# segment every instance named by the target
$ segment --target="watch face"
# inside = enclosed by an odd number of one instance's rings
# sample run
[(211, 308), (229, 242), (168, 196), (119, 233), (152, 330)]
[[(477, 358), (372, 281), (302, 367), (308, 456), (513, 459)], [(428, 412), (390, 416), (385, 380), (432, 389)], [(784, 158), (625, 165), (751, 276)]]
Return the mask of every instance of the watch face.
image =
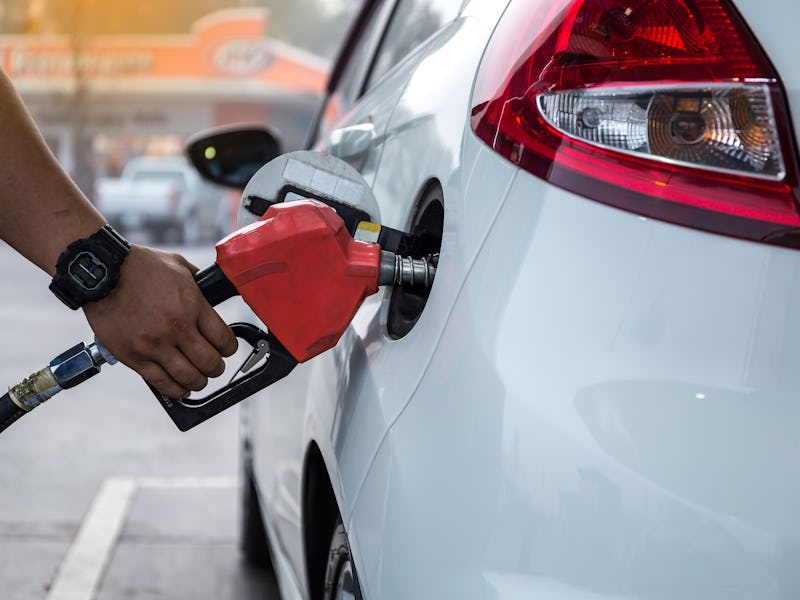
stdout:
[(91, 252), (85, 251), (79, 254), (70, 264), (68, 270), (70, 276), (85, 289), (92, 290), (102, 283), (108, 273), (107, 267)]

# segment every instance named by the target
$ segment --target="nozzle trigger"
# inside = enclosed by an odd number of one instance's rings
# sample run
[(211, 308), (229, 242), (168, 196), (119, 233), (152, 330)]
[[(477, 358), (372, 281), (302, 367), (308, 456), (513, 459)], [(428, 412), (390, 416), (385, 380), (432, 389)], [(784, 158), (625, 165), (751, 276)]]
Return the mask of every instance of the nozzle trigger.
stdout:
[[(229, 383), (206, 397), (185, 399), (173, 398), (163, 395), (150, 385), (151, 390), (179, 429), (184, 432), (203, 422), (281, 379), (290, 373), (297, 364), (296, 360), (271, 333), (267, 333), (250, 324), (244, 323), (235, 323), (230, 326), (236, 336), (249, 344), (254, 350), (239, 370), (247, 374)], [(266, 355), (268, 360), (262, 366), (253, 369)]]
[(256, 346), (246, 360), (239, 369), (240, 372), (245, 373), (249, 371), (265, 357), (269, 355), (270, 349), (269, 342), (265, 339), (261, 339), (257, 342)]

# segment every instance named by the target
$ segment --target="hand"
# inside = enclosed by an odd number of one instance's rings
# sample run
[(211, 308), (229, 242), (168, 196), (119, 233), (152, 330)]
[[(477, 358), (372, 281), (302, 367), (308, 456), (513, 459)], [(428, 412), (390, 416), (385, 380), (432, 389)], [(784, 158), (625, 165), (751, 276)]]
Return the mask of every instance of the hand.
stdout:
[(192, 391), (199, 391), (207, 384), (208, 378), (221, 375), (225, 367), (222, 357), (232, 355), (238, 346), (235, 335), (203, 297), (193, 278), (196, 268), (179, 255), (134, 245), (123, 264), (119, 284), (105, 299), (85, 304), (83, 311), (98, 339), (118, 360), (133, 369), (162, 393), (172, 397), (184, 397)]

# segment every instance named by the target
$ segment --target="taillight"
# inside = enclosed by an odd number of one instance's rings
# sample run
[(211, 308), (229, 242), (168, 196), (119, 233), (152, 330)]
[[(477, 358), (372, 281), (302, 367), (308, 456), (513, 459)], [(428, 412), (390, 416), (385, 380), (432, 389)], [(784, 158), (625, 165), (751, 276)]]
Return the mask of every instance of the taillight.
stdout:
[(472, 122), (477, 135), (499, 153), (538, 177), (588, 198), (641, 214), (685, 225), (746, 238), (791, 244), (800, 225), (796, 160), (786, 105), (777, 75), (744, 23), (727, 0), (513, 0), (492, 38), (476, 83)]

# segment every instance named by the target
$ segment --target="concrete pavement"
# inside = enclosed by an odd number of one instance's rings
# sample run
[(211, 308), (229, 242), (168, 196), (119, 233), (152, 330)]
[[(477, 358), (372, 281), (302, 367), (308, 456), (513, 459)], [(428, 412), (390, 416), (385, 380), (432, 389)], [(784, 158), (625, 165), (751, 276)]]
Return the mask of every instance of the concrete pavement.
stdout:
[[(262, 572), (250, 569), (240, 561), (237, 545), (238, 503), (238, 415), (235, 408), (185, 434), (177, 430), (138, 376), (119, 364), (73, 390), (66, 391), (10, 427), (0, 438), (0, 596), (5, 600), (55, 600), (65, 572), (69, 575), (70, 557), (87, 551), (96, 571), (96, 588), (85, 593), (85, 600), (172, 598), (266, 600), (277, 598), (273, 581)], [(0, 386), (12, 385), (75, 343), (93, 339), (82, 314), (67, 310), (47, 289), (49, 278), (0, 242), (0, 340)], [(120, 483), (121, 498), (107, 497), (119, 533), (108, 540), (108, 523), (97, 518), (96, 503), (109, 483)], [(213, 260), (213, 247), (178, 249), (201, 268)], [(82, 536), (94, 522), (95, 546), (81, 546)], [(240, 308), (234, 304), (221, 310), (235, 316)]]

